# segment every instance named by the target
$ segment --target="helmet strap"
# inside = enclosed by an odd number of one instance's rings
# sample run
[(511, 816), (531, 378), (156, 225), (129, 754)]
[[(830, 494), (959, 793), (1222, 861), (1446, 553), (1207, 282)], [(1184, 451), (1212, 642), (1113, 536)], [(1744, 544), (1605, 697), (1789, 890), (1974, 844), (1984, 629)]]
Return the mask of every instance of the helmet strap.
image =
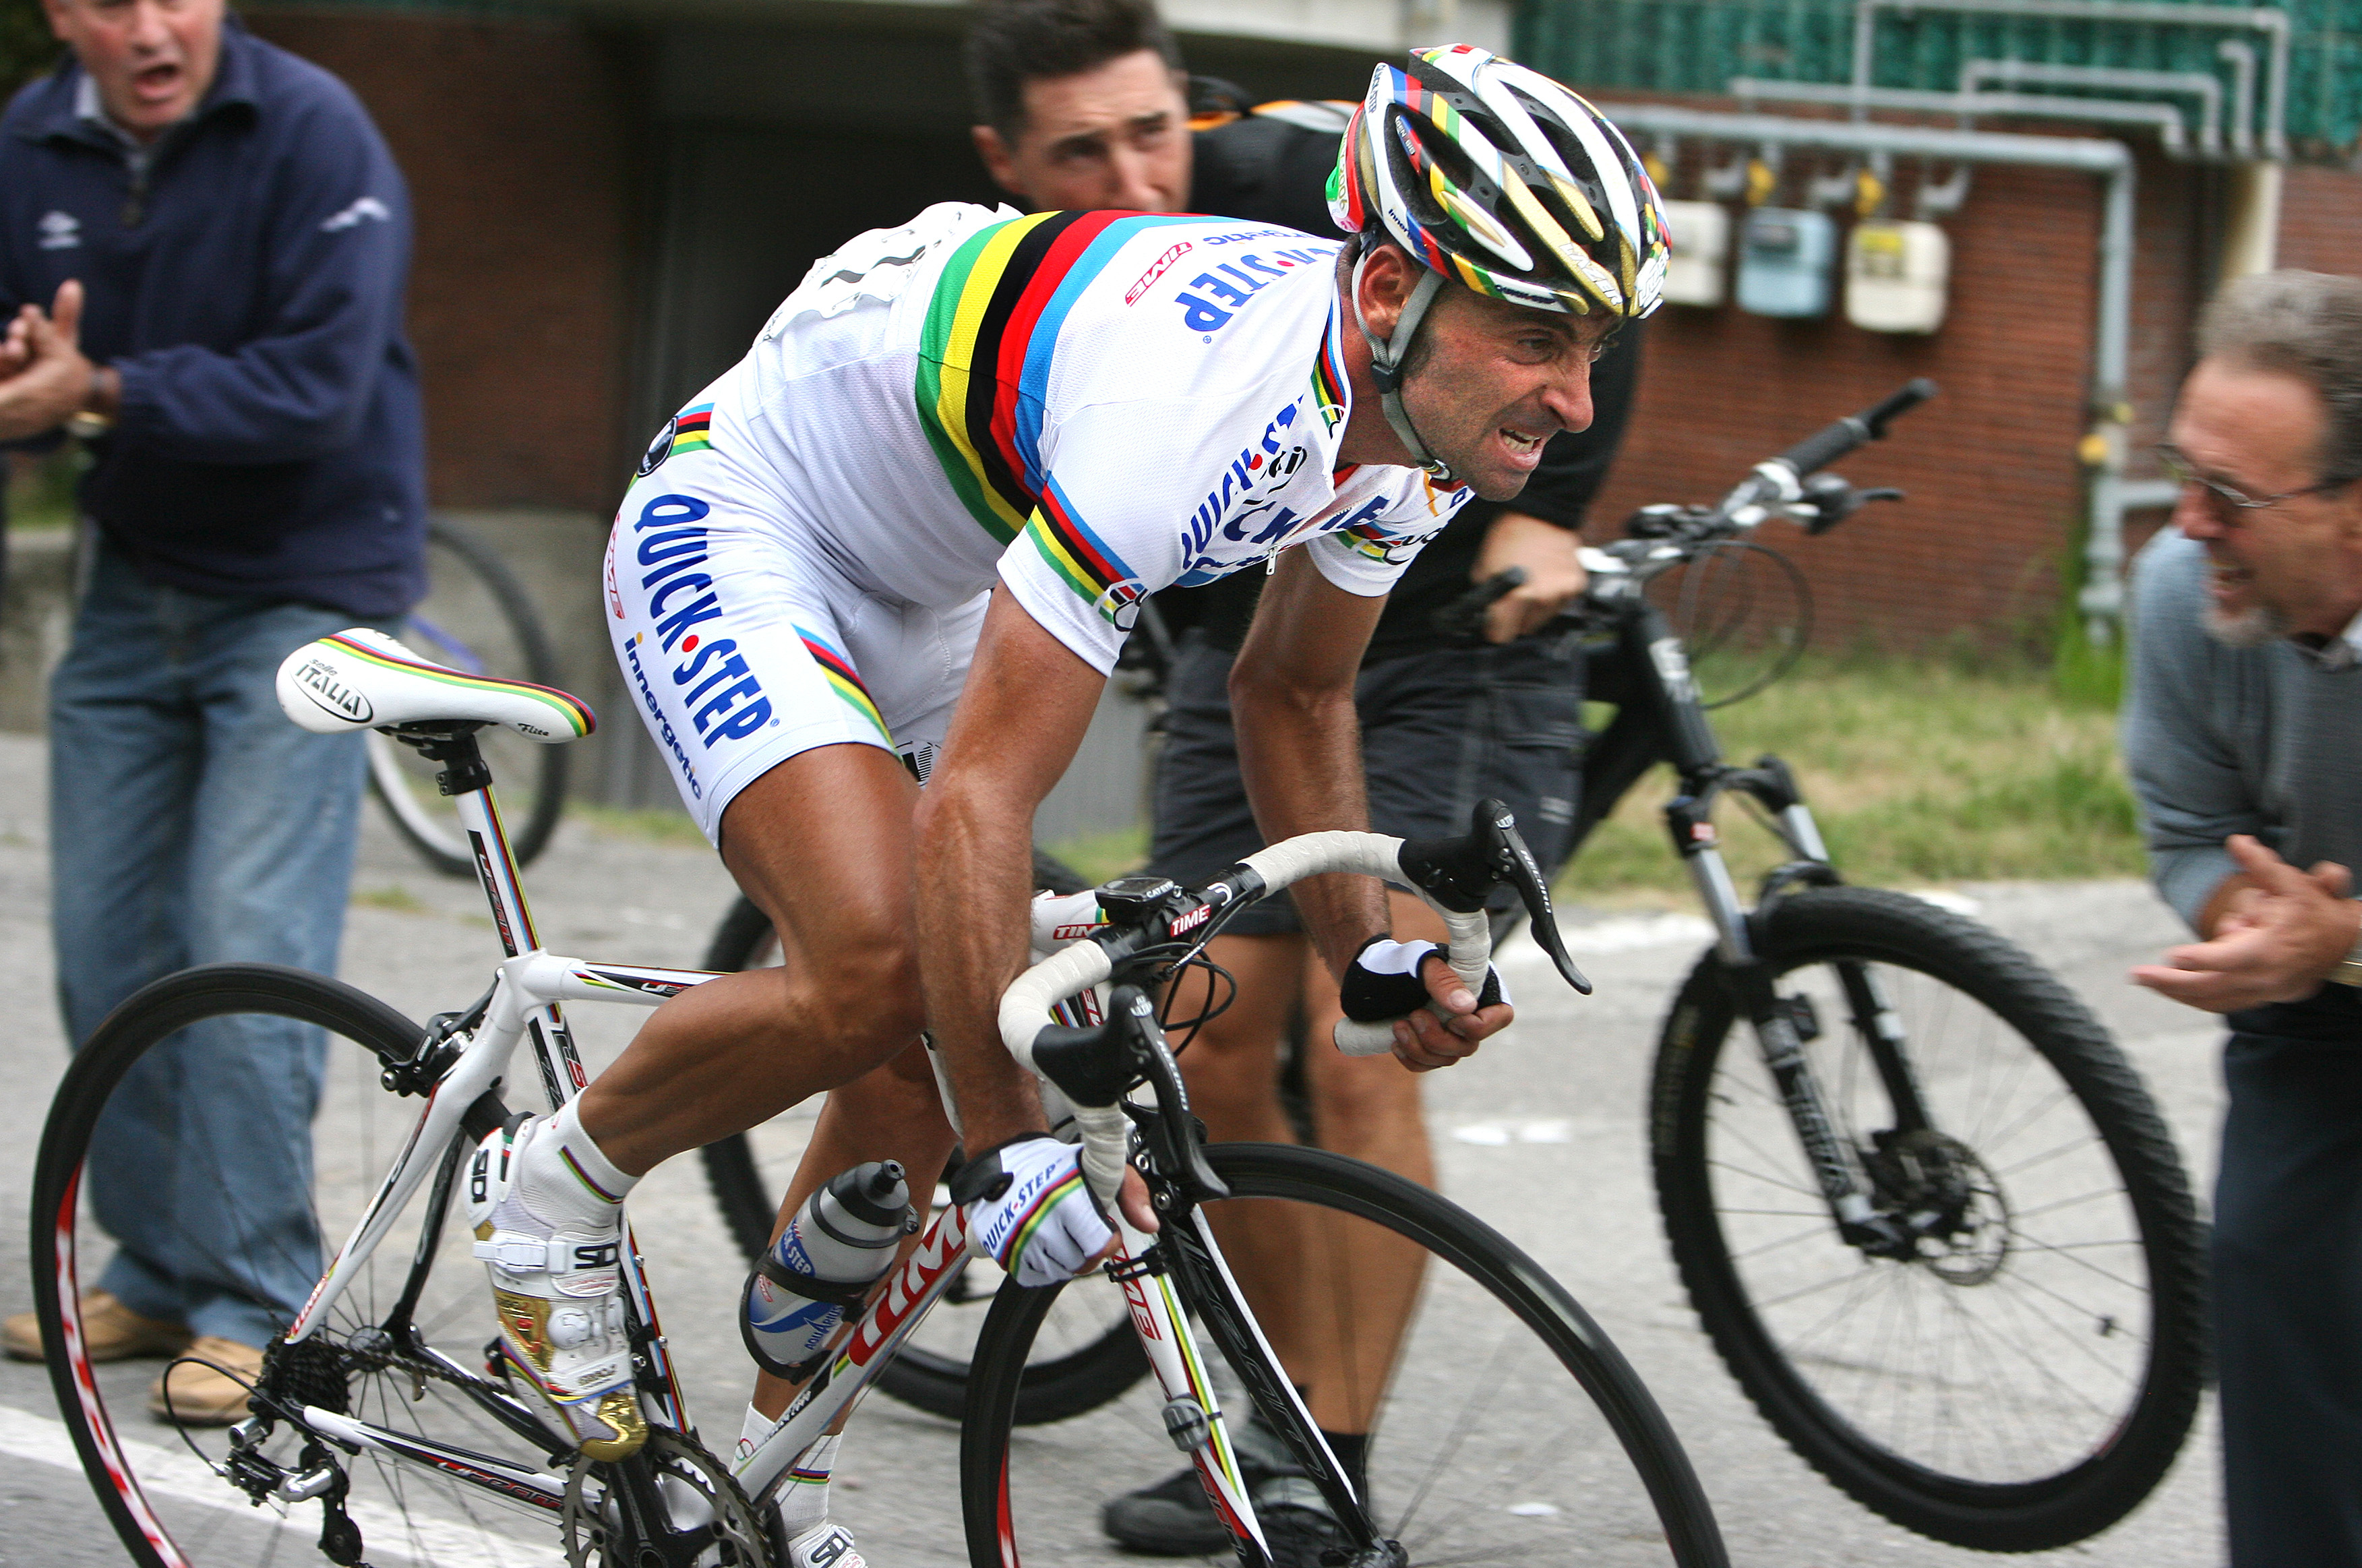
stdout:
[(1351, 301), (1357, 326), (1370, 351), (1372, 376), (1379, 391), (1381, 408), (1389, 425), (1414, 461), (1438, 480), (1450, 481), (1453, 476), (1448, 464), (1432, 455), (1410, 420), (1401, 396), (1402, 367), (1428, 311), (1440, 293), (1443, 281), (1440, 273), (1422, 268), (1419, 279), (1403, 308), (1391, 338), (1382, 341), (1369, 326), (1360, 304), (1361, 274), (1375, 247), (1365, 246), (1354, 265), (1351, 282)]

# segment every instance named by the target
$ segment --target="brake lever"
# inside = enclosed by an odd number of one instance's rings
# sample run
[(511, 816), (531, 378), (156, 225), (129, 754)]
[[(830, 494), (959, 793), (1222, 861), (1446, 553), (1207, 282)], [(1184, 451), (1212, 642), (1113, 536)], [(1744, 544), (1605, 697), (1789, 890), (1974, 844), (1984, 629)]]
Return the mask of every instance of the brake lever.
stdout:
[(1516, 889), (1528, 912), (1534, 940), (1551, 959), (1562, 977), (1581, 995), (1592, 995), (1594, 987), (1574, 964), (1558, 930), (1545, 879), (1532, 854), (1515, 827), (1513, 813), (1498, 800), (1485, 800), (1473, 809), (1469, 834), (1460, 838), (1406, 841), (1398, 861), (1407, 877), (1445, 907), (1462, 913), (1481, 911), (1495, 888), (1505, 884)]
[(1154, 1095), (1158, 1110), (1156, 1163), (1193, 1203), (1228, 1198), (1229, 1187), (1207, 1163), (1194, 1131), (1195, 1125), (1183, 1079), (1156, 1021), (1154, 1005), (1143, 991), (1132, 986), (1118, 986), (1109, 996), (1108, 1021), (1127, 1044), (1125, 1055), (1144, 1076)]
[(1511, 566), (1469, 589), (1433, 613), (1429, 623), (1440, 635), (1456, 642), (1482, 641), (1486, 615), (1491, 606), (1528, 581), (1529, 575), (1522, 567)]

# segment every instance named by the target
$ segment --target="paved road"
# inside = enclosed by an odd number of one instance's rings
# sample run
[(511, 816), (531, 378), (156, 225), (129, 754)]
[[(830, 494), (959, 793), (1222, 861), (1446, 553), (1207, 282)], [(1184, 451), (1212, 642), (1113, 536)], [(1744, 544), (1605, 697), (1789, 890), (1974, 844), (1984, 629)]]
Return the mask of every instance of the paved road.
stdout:
[[(1472, 1065), (1429, 1082), (1445, 1188), (1527, 1244), (1581, 1297), (1634, 1363), (1666, 1409), (1712, 1496), (1736, 1562), (1795, 1568), (1915, 1568), (1977, 1560), (1901, 1531), (1861, 1511), (1790, 1454), (1739, 1395), (1701, 1335), (1666, 1257), (1646, 1176), (1641, 1108), (1649, 1055), (1668, 996), (1701, 945), (1695, 927), (1672, 917), (1654, 926), (1629, 919), (1578, 930), (1599, 994), (1581, 1001), (1525, 973), (1520, 1023)], [(2041, 956), (2100, 1009), (2153, 1088), (2201, 1184), (2209, 1181), (2219, 1101), (2211, 1033), (2199, 1019), (2123, 985), (2124, 967), (2175, 937), (2173, 924), (2137, 884), (1964, 888), (1982, 916)], [(39, 1119), (62, 1054), (50, 998), (40, 746), (21, 737), (0, 737), (0, 985), (18, 999), (0, 1042), (0, 1078), (19, 1111), (16, 1134), (0, 1140), (0, 1312), (28, 1307), (24, 1196)], [(590, 834), (571, 824), (528, 878), (546, 944), (561, 951), (657, 963), (693, 963), (730, 890), (710, 856)], [(418, 1017), (474, 995), (494, 946), (474, 889), (422, 872), (371, 823), (347, 941), (346, 977)], [(724, 1308), (739, 1277), (694, 1170), (661, 1170), (633, 1200), (701, 1419), (711, 1432), (734, 1430), (745, 1377)], [(59, 1430), (39, 1369), (0, 1363), (0, 1563), (94, 1564), (120, 1562), (78, 1473), (56, 1466)], [(954, 1429), (880, 1398), (867, 1404), (848, 1448), (838, 1496), (880, 1568), (938, 1568), (922, 1541), (944, 1540)], [(2123, 1526), (2081, 1547), (2025, 1561), (2191, 1568), (2222, 1559), (2211, 1413), (2165, 1486)], [(613, 1052), (631, 1017), (581, 1007), (576, 1024), (594, 1057)], [(767, 1141), (791, 1148), (809, 1114), (786, 1118)]]

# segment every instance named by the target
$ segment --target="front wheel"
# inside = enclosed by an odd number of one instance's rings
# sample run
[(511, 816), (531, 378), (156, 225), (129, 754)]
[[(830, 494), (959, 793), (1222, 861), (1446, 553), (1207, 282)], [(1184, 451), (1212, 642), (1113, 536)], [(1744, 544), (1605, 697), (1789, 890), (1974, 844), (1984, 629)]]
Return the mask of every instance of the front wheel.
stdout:
[(1981, 1551), (2038, 1551), (2083, 1540), (2119, 1520), (2150, 1493), (2171, 1463), (2192, 1421), (2202, 1378), (2202, 1232), (2172, 1140), (2136, 1075), (2090, 1010), (2014, 945), (1976, 923), (1898, 892), (1836, 887), (1794, 893), (1757, 921), (1756, 940), (1780, 1006), (1795, 1028), (1844, 1158), (1875, 1209), (1910, 1226), (1913, 1252), (1882, 1256), (1839, 1237), (1793, 1119), (1756, 1045), (1733, 972), (1710, 952), (1689, 977), (1665, 1025), (1654, 1075), (1650, 1123), (1655, 1180), (1671, 1249), (1704, 1327), (1760, 1412), (1800, 1455), (1867, 1508), (1929, 1537)]
[[(1305, 1268), (1289, 1299), (1266, 1303), (1262, 1320), (1290, 1380), (1308, 1387), (1314, 1416), (1331, 1430), (1367, 1434), (1365, 1509), (1376, 1537), (1400, 1544), (1402, 1564), (1571, 1562), (1717, 1568), (1727, 1561), (1708, 1504), (1671, 1428), (1628, 1364), (1579, 1304), (1514, 1245), (1446, 1198), (1383, 1170), (1318, 1149), (1239, 1143), (1204, 1149), (1231, 1198), (1200, 1210), (1227, 1233), (1286, 1234), (1299, 1249)], [(1001, 1286), (979, 1341), (961, 1450), (962, 1499), (972, 1568), (1014, 1568), (1022, 1562), (1120, 1560), (1106, 1541), (1089, 1541), (1097, 1505), (1171, 1470), (1177, 1459), (1153, 1383), (1079, 1419), (1016, 1434), (1013, 1418), (1036, 1330), (1062, 1299), (1087, 1297), (1120, 1305), (1122, 1294), (1102, 1276), (1058, 1287)], [(1269, 1371), (1236, 1373), (1217, 1358), (1220, 1333), (1199, 1333), (1234, 1434), (1254, 1406), (1242, 1386), (1276, 1386)], [(1377, 1248), (1401, 1258), (1388, 1276), (1401, 1297), (1385, 1305), (1347, 1292), (1342, 1260)], [(1196, 1320), (1238, 1319), (1227, 1289), (1199, 1300), (1196, 1272), (1176, 1267), (1173, 1276)], [(1309, 1485), (1286, 1476), (1257, 1484), (1249, 1480), (1267, 1531), (1278, 1527), (1280, 1498)], [(1338, 1327), (1375, 1314), (1402, 1325), (1390, 1346)]]

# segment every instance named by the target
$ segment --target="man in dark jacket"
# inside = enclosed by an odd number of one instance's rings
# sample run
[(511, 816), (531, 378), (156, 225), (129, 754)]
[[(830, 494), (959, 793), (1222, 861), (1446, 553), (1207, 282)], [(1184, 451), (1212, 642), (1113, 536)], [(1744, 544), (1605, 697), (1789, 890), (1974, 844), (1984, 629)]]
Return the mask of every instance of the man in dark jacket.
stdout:
[[(1580, 527), (1618, 441), (1637, 381), (1639, 326), (1627, 323), (1591, 373), (1592, 426), (1557, 436), (1514, 503), (1472, 502), (1408, 566), (1374, 631), (1356, 689), (1372, 824), (1407, 837), (1462, 834), (1477, 801), (1502, 798), (1545, 867), (1564, 859), (1576, 801), (1582, 662), (1566, 639), (1529, 636), (1584, 589)], [(1347, 116), (1338, 105), (1286, 102), (1191, 131), (1179, 55), (1149, 0), (983, 0), (966, 42), (978, 152), (996, 181), (1032, 209), (1102, 208), (1213, 213), (1338, 238), (1325, 194)], [(1346, 1058), (1326, 1044), (1340, 1011), (1335, 987), (1284, 900), (1250, 909), (1210, 944), (1209, 956), (1237, 979), (1235, 1000), (1197, 1033), (1182, 1061), (1193, 1104), (1215, 1140), (1295, 1141), (1276, 1091), (1276, 1054), (1299, 1007), (1308, 1021), (1305, 1070), (1311, 1128), (1319, 1144), (1432, 1185), (1435, 1174), (1415, 1080), (1393, 1057)], [(1150, 870), (1190, 885), (1206, 881), (1262, 845), (1241, 775), (1225, 686), (1264, 580), (1252, 571), (1158, 598), (1168, 618), (1187, 624), (1169, 679)], [(1346, 1463), (1359, 1470), (1371, 1417), (1417, 1286), (1418, 1253), (1369, 1229), (1320, 1277), (1355, 1304), (1350, 1317), (1282, 1307), (1313, 1238), (1272, 1235), (1277, 1211), (1222, 1234), (1230, 1260), (1288, 1366), (1349, 1365), (1359, 1377), (1311, 1381), (1312, 1412)], [(1230, 1541), (1190, 1470), (1109, 1503), (1108, 1533), (1134, 1551), (1183, 1555), (1220, 1551)], [(1314, 1562), (1330, 1541), (1312, 1491), (1252, 1426), (1242, 1436), (1261, 1515), (1280, 1519), (1279, 1559)], [(1440, 632), (1435, 613), (1512, 566), (1526, 580), (1487, 611), (1481, 637)], [(1441, 923), (1415, 899), (1395, 896), (1396, 933), (1441, 940)], [(1198, 1013), (1203, 991), (1183, 997), (1176, 1016)]]
[[(72, 58), (16, 97), (0, 129), (0, 440), (52, 437), (62, 425), (88, 442), (86, 587), (50, 697), (51, 834), (57, 975), (68, 1038), (79, 1045), (115, 1005), (145, 983), (188, 965), (237, 959), (334, 972), (352, 860), (365, 757), (358, 737), (311, 736), (284, 721), (272, 691), (277, 664), (294, 646), (358, 623), (392, 627), (425, 588), (421, 411), (402, 310), (411, 237), (406, 189), (388, 150), (352, 93), (330, 75), (248, 34), (217, 0), (44, 0)], [(144, 1059), (102, 1120), (87, 1176), (94, 1213), (120, 1250), (82, 1307), (83, 1342), (93, 1360), (182, 1352), (252, 1380), (268, 1341), (300, 1309), (323, 1264), (306, 1193), (326, 1041), (317, 1030), (245, 1017), (199, 1023)], [(235, 1378), (191, 1361), (171, 1370), (169, 1411), (183, 1423), (242, 1419), (246, 1393)], [(0, 1331), (11, 1355), (40, 1356), (29, 1313)]]

